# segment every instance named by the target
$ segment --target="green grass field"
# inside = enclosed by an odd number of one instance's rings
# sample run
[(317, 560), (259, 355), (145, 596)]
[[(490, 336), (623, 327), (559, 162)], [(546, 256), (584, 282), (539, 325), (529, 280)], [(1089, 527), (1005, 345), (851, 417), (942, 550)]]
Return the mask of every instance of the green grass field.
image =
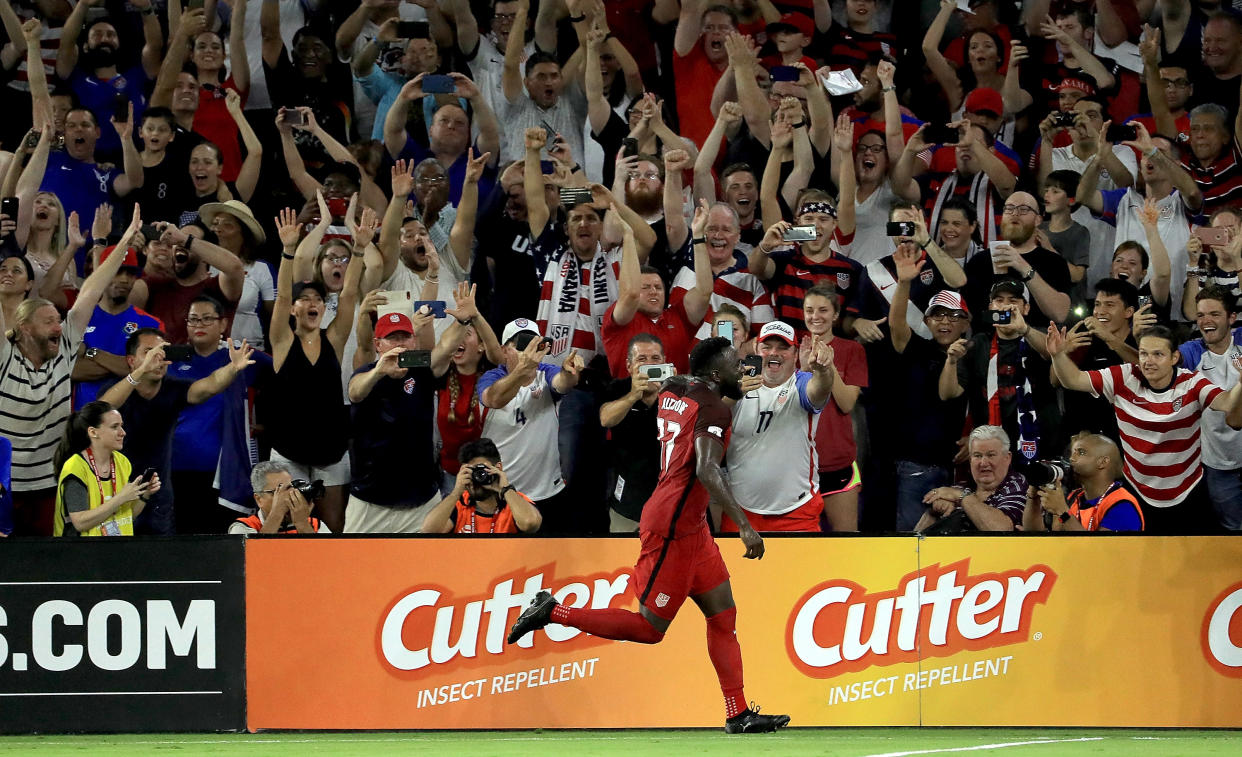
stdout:
[(1242, 731), (1056, 729), (974, 729), (854, 728), (850, 729), (790, 729), (779, 733), (740, 737), (709, 731), (588, 731), (382, 732), (348, 733), (274, 732), (254, 734), (145, 734), (68, 736), (64, 735), (0, 737), (0, 754), (36, 752), (41, 757), (64, 755), (132, 755), (136, 754), (269, 756), (323, 754), (375, 757), (382, 755), (451, 755), (455, 757), (541, 757), (545, 755), (577, 755), (631, 757), (642, 755), (747, 755), (879, 757), (931, 754), (994, 754), (1018, 757), (1066, 756), (1187, 757), (1242, 754)]

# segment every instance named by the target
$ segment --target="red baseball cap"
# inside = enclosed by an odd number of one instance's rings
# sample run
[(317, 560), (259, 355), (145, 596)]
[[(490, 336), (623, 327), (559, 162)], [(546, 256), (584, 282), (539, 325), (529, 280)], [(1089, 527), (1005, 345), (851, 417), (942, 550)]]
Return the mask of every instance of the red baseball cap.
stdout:
[[(121, 266), (123, 268), (131, 268), (140, 269), (138, 261), (137, 254), (134, 248), (127, 248), (125, 256)], [(105, 248), (102, 253), (100, 260), (101, 264), (109, 258), (116, 249), (116, 245), (112, 245)]]
[(813, 19), (805, 14), (796, 12), (785, 12), (777, 21), (767, 25), (765, 31), (770, 34), (786, 29), (801, 33), (809, 39), (815, 34), (815, 24)]
[(407, 316), (401, 313), (389, 313), (380, 317), (375, 328), (375, 338), (385, 338), (396, 332), (405, 332), (412, 335), (414, 331), (411, 319)]
[(980, 87), (971, 91), (965, 99), (964, 112), (990, 113), (998, 117), (1002, 116), (1005, 112), (1001, 93), (990, 87)]

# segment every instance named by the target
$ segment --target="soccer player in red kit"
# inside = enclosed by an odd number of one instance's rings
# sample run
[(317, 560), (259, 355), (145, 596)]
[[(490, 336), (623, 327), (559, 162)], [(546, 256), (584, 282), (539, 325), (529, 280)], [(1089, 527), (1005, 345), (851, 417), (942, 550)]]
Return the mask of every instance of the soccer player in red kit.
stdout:
[(639, 527), (641, 548), (632, 583), (640, 605), (640, 610), (574, 608), (559, 604), (548, 591), (539, 592), (511, 628), (507, 642), (513, 644), (528, 633), (552, 623), (573, 627), (604, 638), (658, 644), (686, 597), (693, 599), (707, 619), (707, 651), (719, 678), (726, 705), (726, 733), (770, 732), (788, 724), (790, 716), (760, 714), (757, 707), (749, 707), (744, 696), (741, 651), (735, 634), (736, 612), (727, 570), (706, 522), (707, 503), (713, 498), (739, 526), (746, 558), (762, 558), (764, 541), (749, 524), (724, 477), (721, 465), (732, 417), (722, 397), (741, 399), (741, 364), (729, 339), (713, 338), (702, 342), (690, 352), (690, 375), (668, 379), (659, 396), (657, 424), (661, 446), (661, 473), (655, 490), (643, 509)]

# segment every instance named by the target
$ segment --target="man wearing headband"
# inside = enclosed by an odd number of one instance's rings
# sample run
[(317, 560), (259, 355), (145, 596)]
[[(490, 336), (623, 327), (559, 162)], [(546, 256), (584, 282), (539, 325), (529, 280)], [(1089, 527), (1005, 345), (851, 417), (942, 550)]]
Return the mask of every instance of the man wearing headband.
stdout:
[(752, 272), (766, 282), (773, 295), (775, 316), (794, 328), (799, 337), (807, 333), (801, 304), (806, 291), (816, 284), (826, 281), (834, 287), (841, 299), (841, 313), (846, 334), (853, 334), (859, 312), (858, 296), (862, 288), (864, 270), (859, 263), (848, 256), (852, 245), (853, 232), (847, 236), (837, 231), (837, 207), (826, 192), (811, 190), (805, 194), (797, 215), (797, 226), (814, 226), (816, 237), (804, 242), (785, 242), (782, 237), (795, 225), (785, 221), (771, 224), (762, 241), (750, 254), (749, 265)]

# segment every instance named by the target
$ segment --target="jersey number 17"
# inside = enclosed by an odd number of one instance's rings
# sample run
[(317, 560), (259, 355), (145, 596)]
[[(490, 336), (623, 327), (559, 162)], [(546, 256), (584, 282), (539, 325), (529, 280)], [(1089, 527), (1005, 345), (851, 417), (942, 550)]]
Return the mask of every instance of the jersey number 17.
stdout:
[(673, 452), (675, 443), (682, 428), (681, 424), (658, 417), (657, 424), (661, 444), (662, 456), (662, 472), (667, 472)]

